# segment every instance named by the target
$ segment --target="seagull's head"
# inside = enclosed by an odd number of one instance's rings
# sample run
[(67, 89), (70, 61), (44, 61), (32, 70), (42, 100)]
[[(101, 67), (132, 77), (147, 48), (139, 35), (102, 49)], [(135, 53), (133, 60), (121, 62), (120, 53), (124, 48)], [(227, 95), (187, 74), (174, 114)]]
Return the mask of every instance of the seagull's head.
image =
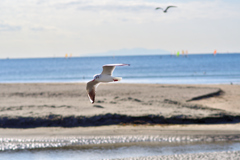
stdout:
[(93, 81), (96, 80), (98, 80), (100, 77), (101, 76), (97, 74), (93, 76)]

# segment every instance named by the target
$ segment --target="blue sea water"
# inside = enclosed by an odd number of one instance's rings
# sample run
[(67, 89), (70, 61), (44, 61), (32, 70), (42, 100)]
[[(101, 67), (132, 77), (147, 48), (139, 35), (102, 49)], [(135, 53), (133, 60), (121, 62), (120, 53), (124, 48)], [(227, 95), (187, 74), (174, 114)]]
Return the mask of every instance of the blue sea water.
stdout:
[(21, 59), (0, 59), (0, 83), (14, 83), (57, 82), (86, 82), (92, 79), (93, 75), (102, 72), (102, 65), (106, 64), (121, 63), (126, 63), (132, 65), (130, 66), (117, 67), (114, 72), (114, 76), (123, 77), (122, 83), (151, 83), (174, 84), (228, 84), (232, 83), (236, 84), (240, 84), (240, 54), (219, 54), (215, 56), (211, 54), (200, 54), (196, 55), (180, 56), (179, 57), (167, 55), (131, 56), (100, 57), (83, 57), (61, 58), (43, 58)]

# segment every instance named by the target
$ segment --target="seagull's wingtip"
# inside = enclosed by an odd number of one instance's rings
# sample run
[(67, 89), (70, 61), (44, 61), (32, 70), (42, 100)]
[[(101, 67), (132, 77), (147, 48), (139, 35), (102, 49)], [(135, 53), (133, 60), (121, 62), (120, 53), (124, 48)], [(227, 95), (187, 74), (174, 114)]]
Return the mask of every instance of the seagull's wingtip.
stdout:
[(88, 96), (91, 104), (95, 103), (94, 102), (94, 101), (95, 100), (90, 98), (92, 97)]
[(87, 95), (91, 104), (93, 104), (95, 100), (95, 90), (93, 87), (93, 90), (92, 88), (90, 92), (87, 88)]

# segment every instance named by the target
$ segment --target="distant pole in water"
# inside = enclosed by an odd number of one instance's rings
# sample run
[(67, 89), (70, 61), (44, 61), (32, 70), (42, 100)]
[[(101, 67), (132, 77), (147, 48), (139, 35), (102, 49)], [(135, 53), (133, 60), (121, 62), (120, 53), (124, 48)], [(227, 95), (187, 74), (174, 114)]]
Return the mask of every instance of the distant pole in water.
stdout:
[(214, 55), (215, 56), (217, 52), (217, 50), (214, 50), (213, 56)]

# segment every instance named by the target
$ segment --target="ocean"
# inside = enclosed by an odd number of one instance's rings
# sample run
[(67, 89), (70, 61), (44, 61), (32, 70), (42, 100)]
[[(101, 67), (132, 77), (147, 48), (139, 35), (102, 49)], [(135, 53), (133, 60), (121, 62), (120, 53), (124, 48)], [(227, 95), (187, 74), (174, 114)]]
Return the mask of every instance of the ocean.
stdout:
[(197, 55), (179, 56), (179, 57), (168, 55), (130, 56), (99, 57), (83, 57), (61, 58), (40, 58), (18, 59), (0, 59), (0, 83), (26, 83), (57, 82), (86, 82), (91, 80), (94, 75), (102, 72), (102, 66), (106, 64), (123, 63), (131, 64), (129, 66), (118, 66), (113, 73), (114, 76), (119, 77), (123, 77), (122, 83), (148, 83), (171, 84), (231, 84), (229, 83), (240, 84), (240, 54), (218, 54), (214, 56), (211, 54), (195, 54)]

